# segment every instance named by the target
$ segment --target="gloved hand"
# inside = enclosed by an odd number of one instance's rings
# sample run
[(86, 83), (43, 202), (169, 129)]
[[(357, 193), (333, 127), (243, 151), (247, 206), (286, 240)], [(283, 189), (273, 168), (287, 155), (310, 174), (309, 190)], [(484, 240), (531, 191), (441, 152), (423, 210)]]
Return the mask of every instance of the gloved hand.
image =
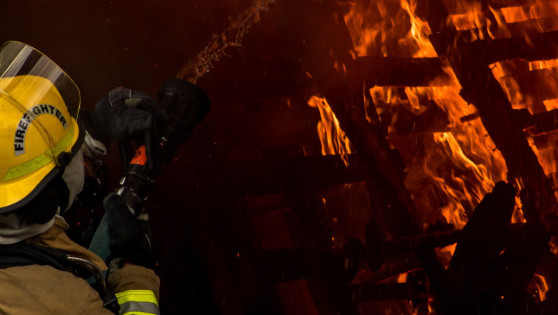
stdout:
[(110, 140), (125, 140), (130, 137), (144, 134), (145, 132), (153, 130), (157, 121), (166, 121), (166, 114), (158, 108), (155, 100), (143, 93), (133, 90), (119, 87), (112, 90), (102, 99), (96, 104), (94, 112), (84, 112), (82, 116), (86, 129), (91, 136), (97, 140), (102, 141), (108, 148)]
[(150, 268), (154, 268), (154, 259), (152, 255), (151, 242), (151, 231), (147, 212), (142, 208), (139, 214), (130, 212), (127, 200), (115, 192), (113, 192), (106, 197), (104, 201), (104, 205), (107, 217), (110, 234), (110, 247), (111, 255), (108, 260), (117, 258), (124, 259), (134, 264), (144, 266)]
[[(105, 99), (98, 104), (95, 113), (100, 117), (106, 116), (105, 129), (110, 131), (105, 136), (115, 139), (124, 139), (140, 132), (150, 132), (144, 138), (145, 142), (143, 147), (136, 148), (136, 157), (130, 160), (127, 168), (118, 188), (104, 199), (104, 205), (109, 225), (111, 258), (123, 258), (135, 264), (152, 267), (154, 261), (151, 254), (150, 232), (147, 213), (143, 207), (143, 203), (152, 187), (156, 176), (175, 152), (179, 145), (203, 119), (209, 110), (209, 99), (203, 91), (191, 83), (177, 79), (171, 79), (164, 84), (159, 94), (159, 108), (155, 107), (152, 100), (139, 92), (124, 93), (119, 90), (111, 92)], [(148, 144), (154, 141), (154, 145)]]

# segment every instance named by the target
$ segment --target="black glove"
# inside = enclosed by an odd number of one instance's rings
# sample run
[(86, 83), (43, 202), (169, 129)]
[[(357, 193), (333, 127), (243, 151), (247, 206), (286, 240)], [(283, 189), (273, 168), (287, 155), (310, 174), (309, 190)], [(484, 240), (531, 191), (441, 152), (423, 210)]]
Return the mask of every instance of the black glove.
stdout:
[(124, 139), (139, 133), (145, 132), (143, 147), (137, 148), (138, 159), (130, 159), (124, 175), (118, 188), (104, 199), (104, 206), (109, 219), (110, 242), (112, 258), (124, 258), (135, 264), (153, 267), (153, 261), (151, 253), (150, 231), (147, 214), (144, 210), (143, 203), (152, 187), (155, 179), (164, 165), (166, 165), (180, 144), (204, 118), (209, 109), (209, 99), (202, 90), (189, 82), (177, 79), (171, 79), (164, 84), (159, 94), (159, 108), (155, 107), (150, 98), (138, 92), (133, 91), (129, 94), (120, 90), (114, 90), (102, 101), (97, 104), (95, 113), (98, 119), (104, 116), (111, 117), (104, 122), (105, 129), (111, 131), (104, 135), (110, 139)]
[(96, 104), (94, 112), (84, 112), (82, 118), (86, 129), (91, 136), (97, 140), (102, 141), (108, 148), (110, 140), (126, 140), (131, 137), (144, 134), (145, 132), (153, 130), (157, 121), (166, 121), (165, 113), (158, 108), (156, 101), (147, 95), (137, 91), (125, 88), (115, 88)]
[(141, 215), (130, 212), (129, 206), (126, 199), (114, 192), (105, 197), (104, 206), (107, 215), (110, 234), (110, 242), (111, 256), (109, 260), (116, 258), (123, 258), (132, 263), (150, 268), (154, 268), (154, 259), (152, 255), (151, 242), (151, 230), (147, 215), (142, 208)]

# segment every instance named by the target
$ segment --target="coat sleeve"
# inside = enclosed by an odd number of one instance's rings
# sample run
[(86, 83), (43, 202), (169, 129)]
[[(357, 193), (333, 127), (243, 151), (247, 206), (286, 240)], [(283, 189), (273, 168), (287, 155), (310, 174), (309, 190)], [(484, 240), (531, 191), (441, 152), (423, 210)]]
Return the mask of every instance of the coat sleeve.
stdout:
[(109, 273), (108, 284), (113, 290), (118, 300), (121, 315), (136, 314), (160, 314), (158, 301), (159, 297), (159, 292), (160, 282), (158, 277), (153, 270), (141, 266), (133, 265), (126, 265), (121, 268), (113, 272)]

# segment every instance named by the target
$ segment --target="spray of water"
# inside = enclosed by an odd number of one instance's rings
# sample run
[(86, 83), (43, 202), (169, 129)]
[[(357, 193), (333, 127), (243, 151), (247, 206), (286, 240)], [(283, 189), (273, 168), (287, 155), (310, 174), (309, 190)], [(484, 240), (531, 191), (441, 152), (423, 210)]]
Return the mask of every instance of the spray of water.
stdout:
[(195, 83), (213, 68), (213, 64), (221, 58), (226, 55), (228, 48), (233, 47), (239, 47), (243, 38), (250, 30), (252, 26), (260, 21), (264, 14), (268, 12), (270, 5), (277, 0), (254, 0), (252, 6), (231, 20), (230, 24), (226, 27), (224, 31), (218, 34), (214, 34), (210, 42), (198, 53), (196, 57), (188, 62), (180, 71), (177, 75), (178, 78), (185, 79), (193, 83)]

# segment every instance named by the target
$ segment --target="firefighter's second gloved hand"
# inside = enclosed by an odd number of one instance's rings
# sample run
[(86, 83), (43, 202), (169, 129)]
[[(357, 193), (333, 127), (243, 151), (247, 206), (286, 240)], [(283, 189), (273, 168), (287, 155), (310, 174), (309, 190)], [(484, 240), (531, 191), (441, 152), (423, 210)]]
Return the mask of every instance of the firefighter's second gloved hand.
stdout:
[(153, 129), (157, 120), (166, 120), (165, 113), (158, 109), (156, 101), (147, 95), (137, 91), (125, 88), (115, 88), (96, 104), (94, 112), (86, 112), (83, 116), (87, 131), (96, 139), (102, 141), (106, 146), (113, 139), (120, 140), (140, 134)]
[(151, 232), (147, 214), (145, 213), (134, 214), (130, 212), (126, 202), (118, 193), (113, 192), (106, 197), (104, 201), (104, 205), (109, 221), (111, 259), (123, 259), (137, 265), (141, 265), (149, 268), (153, 268), (154, 264), (151, 248)]

